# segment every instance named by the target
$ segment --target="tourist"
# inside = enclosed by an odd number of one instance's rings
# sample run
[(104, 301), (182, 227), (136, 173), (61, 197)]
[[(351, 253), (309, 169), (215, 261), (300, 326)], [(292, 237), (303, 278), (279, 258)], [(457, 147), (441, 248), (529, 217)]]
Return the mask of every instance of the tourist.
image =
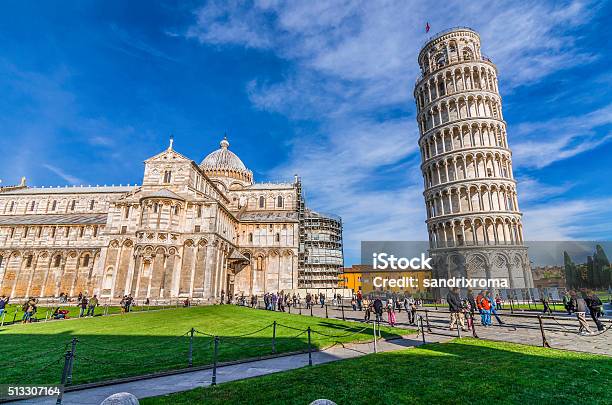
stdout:
[(82, 300), (83, 296), (82, 292), (79, 292), (79, 294), (77, 300), (77, 305), (79, 305), (79, 304)]
[(9, 301), (9, 299), (6, 295), (2, 295), (0, 298), (0, 319), (2, 319), (2, 317), (5, 311), (7, 305)]
[(222, 288), (221, 293), (220, 300), (220, 304), (222, 305), (224, 304), (225, 296), (225, 292)]
[(446, 297), (447, 302), (449, 306), (450, 315), (450, 319), (449, 330), (454, 330), (455, 326), (459, 327), (460, 324), (462, 330), (466, 331), (464, 321), (464, 317), (462, 313), (462, 306), (461, 301), (459, 295), (459, 290), (457, 287), (453, 287), (448, 293)]
[(271, 302), (270, 309), (273, 311), (277, 310), (276, 309), (278, 298), (277, 294), (275, 293), (273, 293), (271, 297)]
[(601, 321), (599, 319), (599, 314), (601, 310), (602, 303), (598, 296), (593, 293), (589, 294), (585, 293), (584, 298), (586, 305), (589, 310), (591, 317), (596, 325), (598, 330), (599, 331), (603, 331), (605, 328)]
[(480, 302), (477, 298), (477, 303), (479, 302), (481, 311), (481, 319), (483, 326), (492, 326), (491, 317), (491, 311), (492, 305), (491, 301), (487, 297), (485, 291), (483, 291), (479, 294)]
[(96, 308), (98, 304), (98, 300), (97, 295), (94, 294), (92, 298), (89, 301), (88, 308), (86, 316), (91, 316), (93, 317), (95, 312), (95, 308)]
[[(485, 314), (484, 316), (481, 300), (482, 302), (484, 290), (482, 291), (476, 296), (475, 301), (476, 307), (478, 310), (481, 317), (481, 324), (485, 326)], [(470, 294), (468, 292), (468, 300)]]
[(130, 312), (131, 310), (132, 304), (133, 306), (134, 300), (130, 293), (127, 298), (126, 305), (127, 305), (126, 310), (126, 312)]
[(356, 311), (357, 309), (357, 303), (355, 298), (354, 296), (351, 300), (351, 304), (353, 311)]
[(388, 322), (391, 327), (394, 327), (396, 323), (396, 316), (392, 301), (387, 304), (387, 310)]
[(88, 300), (86, 295), (81, 295), (81, 299), (79, 303), (78, 304), (80, 308), (80, 310), (79, 317), (83, 317), (86, 313), (86, 311), (88, 304)]
[(127, 297), (128, 296), (124, 295), (120, 302), (120, 304), (121, 314), (125, 314), (126, 306)]
[(321, 307), (322, 308), (324, 307), (325, 303), (325, 295), (323, 293), (319, 293), (319, 299)]
[(473, 311), (470, 303), (468, 299), (466, 298), (466, 299), (462, 300), (462, 308), (463, 314), (466, 320), (467, 326), (467, 330), (473, 330)]
[(362, 309), (363, 302), (363, 298), (361, 290), (359, 290), (356, 297), (358, 310), (361, 311)]
[(586, 320), (585, 316), (587, 308), (586, 302), (583, 297), (578, 297), (575, 293), (572, 297), (576, 303), (575, 310), (576, 315), (579, 323), (579, 335), (589, 335), (592, 333)]
[(312, 295), (309, 293), (307, 293), (306, 296), (306, 309), (310, 309), (310, 308), (312, 304)]
[(383, 305), (382, 301), (377, 296), (374, 301), (372, 305), (376, 316), (376, 320), (379, 324), (382, 321)]
[(31, 323), (34, 316), (37, 310), (36, 300), (34, 298), (30, 298), (22, 307), (23, 311), (24, 309), (24, 314), (22, 318), (22, 323)]
[(365, 322), (369, 322), (371, 318), (371, 313), (373, 309), (373, 306), (370, 304), (367, 305), (365, 305), (366, 310), (365, 308), (364, 320)]
[(286, 311), (285, 310), (284, 305), (284, 294), (281, 290), (281, 292), (278, 296), (277, 304), (278, 306), (278, 310), (282, 312)]
[(499, 294), (497, 294), (495, 298), (496, 309), (498, 310), (502, 310), (503, 309), (502, 304), (503, 302)]
[(548, 314), (552, 315), (552, 310), (550, 309), (549, 302), (549, 297), (545, 295), (543, 295), (541, 301), (543, 305), (543, 314), (550, 313)]
[(495, 302), (493, 301), (492, 296), (493, 296), (492, 292), (489, 292), (486, 298), (491, 304), (491, 313), (495, 318), (499, 325), (503, 325), (504, 323), (500, 318), (497, 313), (496, 306), (497, 306)]
[(407, 310), (409, 315), (409, 323), (415, 325), (416, 323), (416, 318), (417, 308), (415, 300), (411, 300), (409, 304), (409, 310)]

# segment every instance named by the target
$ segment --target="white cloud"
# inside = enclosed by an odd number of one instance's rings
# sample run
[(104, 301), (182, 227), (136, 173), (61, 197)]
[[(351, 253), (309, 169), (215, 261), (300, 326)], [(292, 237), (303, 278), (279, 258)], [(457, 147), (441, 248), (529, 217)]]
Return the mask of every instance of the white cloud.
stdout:
[[(552, 73), (594, 60), (597, 56), (577, 48), (572, 32), (589, 22), (596, 10), (593, 4), (583, 1), (559, 3), (534, 1), (520, 2), (446, 2), (434, 5), (426, 0), (282, 2), (273, 0), (260, 0), (249, 6), (234, 2), (211, 1), (196, 11), (196, 21), (186, 35), (208, 45), (231, 45), (271, 52), (290, 63), (291, 68), (281, 81), (269, 82), (256, 77), (246, 85), (249, 98), (257, 108), (282, 114), (294, 120), (308, 119), (317, 124), (318, 129), (309, 133), (300, 132), (288, 142), (291, 149), (290, 160), (273, 171), (287, 175), (298, 173), (304, 178), (310, 204), (343, 215), (348, 258), (356, 251), (358, 239), (425, 239), (424, 211), (412, 88), (419, 73), (416, 61), (418, 50), (427, 38), (423, 28), (428, 20), (434, 32), (457, 25), (469, 25), (481, 33), (483, 49), (499, 67), (502, 91), (508, 92), (519, 86), (539, 81)], [(563, 159), (597, 146), (604, 141), (593, 132), (594, 126), (579, 128), (577, 116), (573, 130), (550, 134), (544, 141), (554, 152), (544, 151), (541, 144), (532, 140), (535, 127), (526, 127), (514, 146), (517, 158), (516, 167), (523, 165), (542, 167), (557, 159)], [(535, 178), (522, 184), (525, 201), (537, 201)], [(561, 192), (567, 185), (542, 187), (549, 198)]]
[(55, 166), (48, 164), (43, 164), (42, 166), (51, 171), (59, 177), (70, 184), (73, 185), (83, 184), (83, 181), (79, 178), (70, 174)]

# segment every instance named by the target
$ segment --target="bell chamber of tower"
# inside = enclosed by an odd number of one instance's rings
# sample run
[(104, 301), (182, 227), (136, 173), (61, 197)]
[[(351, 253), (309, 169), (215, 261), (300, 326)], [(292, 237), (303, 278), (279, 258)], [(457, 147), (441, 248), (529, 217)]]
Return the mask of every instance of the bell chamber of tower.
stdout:
[(527, 249), (523, 243), (522, 215), (519, 210), (516, 183), (513, 176), (512, 156), (508, 141), (497, 77), (497, 68), (490, 59), (481, 53), (480, 37), (474, 30), (462, 27), (448, 30), (435, 35), (422, 48), (418, 57), (421, 74), (415, 83), (414, 93), (417, 109), (417, 120), (420, 133), (419, 142), (430, 249), (430, 253), (434, 258), (439, 277), (497, 278), (506, 279), (510, 288), (524, 288), (533, 286)]

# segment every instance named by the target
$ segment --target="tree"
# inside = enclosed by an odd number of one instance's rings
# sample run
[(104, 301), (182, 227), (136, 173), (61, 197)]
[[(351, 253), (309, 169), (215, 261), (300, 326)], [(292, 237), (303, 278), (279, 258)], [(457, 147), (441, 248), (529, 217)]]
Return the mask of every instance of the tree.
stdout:
[(568, 288), (572, 288), (579, 287), (575, 284), (576, 282), (576, 267), (568, 253), (564, 250), (564, 265), (566, 284)]

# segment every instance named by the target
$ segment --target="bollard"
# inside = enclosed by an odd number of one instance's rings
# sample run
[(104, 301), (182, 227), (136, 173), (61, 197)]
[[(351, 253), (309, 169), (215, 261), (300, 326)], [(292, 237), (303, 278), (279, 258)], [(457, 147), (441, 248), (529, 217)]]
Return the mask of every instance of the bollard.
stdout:
[(437, 304), (437, 300), (434, 299), (434, 304), (436, 312), (438, 309)]
[(275, 320), (273, 323), (273, 327), (272, 346), (272, 353), (275, 354), (276, 352), (276, 331), (277, 323)]
[(423, 344), (425, 344), (425, 337), (423, 324), (423, 320), (422, 316), (419, 315), (419, 319), (421, 331)]
[(213, 362), (213, 366), (212, 377), (211, 386), (215, 386), (216, 384), (217, 364), (218, 348), (219, 340), (218, 336), (214, 336), (214, 343)]
[(510, 299), (510, 304), (511, 314), (515, 313), (513, 311), (513, 301), (511, 297)]
[(425, 310), (426, 321), (427, 327), (428, 332), (432, 332), (429, 321), (428, 316), (428, 312), (429, 311)]
[(541, 315), (537, 315), (540, 327), (542, 338), (542, 346), (545, 347), (550, 348), (550, 346), (546, 338), (545, 333), (543, 326), (543, 323)]
[(474, 338), (479, 338), (476, 332), (476, 328), (475, 325), (476, 325), (474, 321), (474, 313), (472, 312), (470, 312), (471, 321), (472, 325), (472, 334)]
[(300, 303), (299, 308), (299, 315), (302, 315), (302, 308)]
[(344, 307), (341, 303), (342, 317), (343, 321), (345, 321), (345, 318)]
[(188, 356), (188, 367), (192, 367), (193, 365), (193, 342), (195, 329), (192, 327), (190, 331), (189, 349)]
[(307, 330), (308, 338), (308, 352), (309, 362), (309, 366), (312, 366), (312, 360), (311, 341), (311, 330), (310, 325)]
[(325, 308), (325, 317), (328, 318), (328, 306), (326, 303)]
[(71, 344), (71, 358), (68, 370), (68, 376), (67, 374), (66, 384), (69, 384), (68, 385), (72, 383), (72, 376), (74, 364), (75, 357), (76, 347), (78, 340), (77, 338), (73, 338)]
[(291, 305), (288, 305), (288, 311), (290, 315), (291, 313)]
[(66, 384), (68, 374), (68, 370), (70, 366), (71, 360), (71, 352), (70, 350), (66, 352), (65, 357), (65, 361), (64, 366), (62, 371), (61, 384), (60, 392), (56, 401), (56, 405), (58, 405), (62, 403), (63, 394), (64, 388)]
[(374, 342), (374, 353), (377, 353), (377, 341), (376, 326), (376, 322), (373, 322), (373, 326)]

